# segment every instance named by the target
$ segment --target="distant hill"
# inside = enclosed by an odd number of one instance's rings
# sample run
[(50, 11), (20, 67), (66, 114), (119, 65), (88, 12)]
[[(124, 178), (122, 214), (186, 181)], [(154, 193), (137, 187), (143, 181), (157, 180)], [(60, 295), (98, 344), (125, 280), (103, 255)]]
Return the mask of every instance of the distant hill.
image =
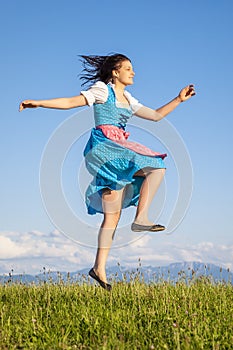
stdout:
[[(174, 263), (167, 266), (158, 267), (148, 266), (139, 266), (136, 268), (123, 267), (119, 265), (110, 267), (106, 270), (110, 280), (123, 281), (123, 280), (128, 282), (136, 278), (148, 283), (157, 283), (161, 281), (165, 281), (176, 282), (180, 280), (183, 280), (187, 282), (195, 278), (200, 278), (204, 276), (214, 282), (220, 282), (233, 283), (233, 273), (229, 270), (209, 263), (189, 262), (184, 262), (180, 263)], [(61, 282), (68, 283), (66, 282), (75, 283), (84, 283), (90, 280), (88, 276), (89, 267), (75, 272), (63, 272), (45, 271), (37, 275), (24, 274), (20, 275), (0, 275), (0, 284), (7, 283), (36, 284), (48, 282), (57, 283)]]

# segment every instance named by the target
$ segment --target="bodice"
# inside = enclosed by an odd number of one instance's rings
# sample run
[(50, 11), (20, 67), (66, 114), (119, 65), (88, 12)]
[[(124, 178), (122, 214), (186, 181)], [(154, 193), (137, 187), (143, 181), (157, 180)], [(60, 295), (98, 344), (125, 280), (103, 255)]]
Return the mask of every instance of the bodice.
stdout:
[(127, 108), (122, 108), (117, 106), (115, 93), (113, 88), (109, 85), (107, 85), (108, 89), (108, 97), (106, 102), (101, 104), (94, 104), (94, 112), (95, 126), (103, 125), (105, 124), (118, 126), (119, 127), (125, 129), (126, 125), (128, 121), (132, 116), (132, 111), (131, 107)]

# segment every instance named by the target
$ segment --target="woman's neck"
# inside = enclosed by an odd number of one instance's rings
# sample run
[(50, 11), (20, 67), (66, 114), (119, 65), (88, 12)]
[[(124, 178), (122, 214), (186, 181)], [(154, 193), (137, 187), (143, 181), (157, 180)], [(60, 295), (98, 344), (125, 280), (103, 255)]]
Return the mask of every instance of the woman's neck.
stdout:
[(124, 94), (124, 91), (126, 86), (123, 84), (117, 81), (114, 83), (114, 87), (115, 91), (116, 91), (121, 94)]

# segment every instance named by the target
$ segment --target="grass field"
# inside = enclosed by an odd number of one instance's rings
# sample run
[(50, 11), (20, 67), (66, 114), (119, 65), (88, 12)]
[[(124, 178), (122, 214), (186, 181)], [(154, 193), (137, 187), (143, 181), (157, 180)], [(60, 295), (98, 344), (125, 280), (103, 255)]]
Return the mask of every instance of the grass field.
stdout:
[(58, 282), (60, 283), (45, 282), (34, 285), (27, 285), (9, 282), (0, 286), (0, 349), (99, 349), (122, 349), (126, 350), (141, 349), (188, 349), (233, 349), (233, 286), (229, 283), (214, 283), (206, 278), (193, 279), (188, 284), (183, 281), (172, 283), (162, 281), (155, 284), (146, 284), (136, 277), (130, 283), (122, 282), (114, 283), (112, 292), (108, 292), (95, 285), (91, 285), (87, 280), (81, 284)]

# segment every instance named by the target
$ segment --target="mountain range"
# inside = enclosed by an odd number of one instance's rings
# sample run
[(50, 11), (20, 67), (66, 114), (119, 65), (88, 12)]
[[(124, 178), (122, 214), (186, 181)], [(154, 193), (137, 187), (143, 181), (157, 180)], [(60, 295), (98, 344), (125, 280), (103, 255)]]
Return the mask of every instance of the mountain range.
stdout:
[[(173, 263), (169, 265), (160, 267), (146, 266), (142, 266), (139, 261), (139, 266), (134, 268), (130, 267), (123, 267), (119, 265), (107, 268), (107, 274), (110, 282), (113, 280), (117, 282), (124, 281), (128, 282), (133, 280), (138, 279), (146, 283), (157, 283), (161, 281), (168, 281), (174, 283), (182, 280), (186, 282), (193, 280), (196, 278), (207, 278), (213, 282), (221, 282), (233, 284), (233, 273), (229, 270), (209, 263), (191, 262)], [(0, 275), (0, 284), (11, 283), (31, 284), (50, 283), (83, 283), (91, 281), (88, 275), (89, 268), (84, 269), (74, 272), (64, 272), (48, 271), (44, 268), (42, 273), (37, 275), (23, 274), (15, 275), (11, 273), (7, 275)]]

